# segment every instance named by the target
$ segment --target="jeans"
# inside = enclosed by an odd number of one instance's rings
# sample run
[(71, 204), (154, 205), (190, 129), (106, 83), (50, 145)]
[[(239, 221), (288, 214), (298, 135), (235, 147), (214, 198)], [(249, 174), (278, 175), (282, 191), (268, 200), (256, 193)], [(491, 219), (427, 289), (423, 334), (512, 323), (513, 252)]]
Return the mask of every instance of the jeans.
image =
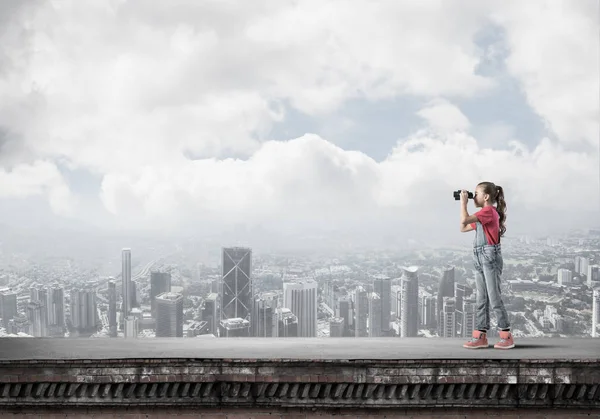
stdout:
[(490, 307), (494, 310), (497, 320), (497, 324), (500, 329), (506, 329), (510, 328), (508, 316), (501, 297), (500, 283), (503, 266), (503, 262), (500, 243), (495, 245), (487, 245), (477, 246), (473, 248), (473, 257), (476, 275), (476, 285), (477, 289), (475, 330), (489, 330), (490, 326)]

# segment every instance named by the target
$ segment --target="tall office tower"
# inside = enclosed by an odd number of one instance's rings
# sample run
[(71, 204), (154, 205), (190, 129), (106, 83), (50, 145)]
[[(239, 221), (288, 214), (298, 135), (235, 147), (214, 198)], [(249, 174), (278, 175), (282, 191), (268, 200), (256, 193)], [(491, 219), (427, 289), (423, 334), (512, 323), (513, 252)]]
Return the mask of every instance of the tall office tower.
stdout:
[(343, 336), (354, 336), (353, 323), (353, 313), (351, 301), (346, 297), (339, 299), (339, 310), (338, 317), (344, 318), (344, 327)]
[(122, 312), (123, 318), (126, 318), (129, 314), (132, 307), (131, 304), (131, 249), (125, 247), (122, 251)]
[(344, 318), (334, 317), (332, 317), (329, 322), (330, 332), (330, 337), (343, 337), (344, 335)]
[(96, 327), (98, 318), (97, 313), (97, 308), (96, 295), (94, 291), (91, 291), (76, 289), (71, 290), (71, 320), (73, 327), (74, 327), (80, 330), (89, 330)]
[(592, 312), (592, 332), (591, 336), (596, 337), (600, 336), (600, 330), (598, 330), (600, 323), (600, 288), (593, 289)]
[(276, 310), (278, 305), (277, 303), (278, 295), (272, 292), (262, 293), (262, 294), (254, 299), (253, 310), (251, 318), (251, 334), (255, 337), (273, 337), (276, 324)]
[(425, 327), (433, 328), (437, 324), (436, 313), (436, 309), (437, 297), (434, 296), (427, 292), (423, 292), (419, 299), (420, 303), (420, 317), (422, 325)]
[(298, 321), (298, 337), (317, 337), (317, 291), (318, 283), (312, 280), (304, 280), (297, 282), (283, 282), (283, 293), (284, 295), (283, 306), (290, 309), (297, 317)]
[(413, 266), (403, 268), (403, 276), (401, 282), (402, 303), (401, 326), (401, 337), (416, 337), (418, 334), (419, 321), (418, 310), (418, 267)]
[(155, 299), (157, 295), (165, 293), (171, 292), (171, 274), (167, 272), (162, 272), (152, 271), (150, 279), (150, 291), (151, 311), (154, 317), (156, 316), (155, 307), (156, 309)]
[(468, 338), (472, 336), (472, 332), (475, 327), (476, 305), (475, 299), (464, 299), (463, 302), (462, 325), (462, 329), (460, 331), (460, 337)]
[[(458, 337), (463, 335), (464, 300), (472, 296), (474, 290), (469, 286), (465, 284), (461, 284), (455, 283), (454, 291), (455, 301), (456, 324)], [(468, 336), (471, 336), (471, 330), (468, 330)]]
[(368, 294), (364, 287), (360, 286), (357, 286), (354, 293), (354, 334), (355, 337), (368, 337), (368, 332), (367, 328), (369, 307), (368, 298)]
[(221, 265), (222, 269), (222, 276), (221, 287), (222, 291), (221, 300), (221, 320), (225, 320), (235, 318), (249, 319), (252, 309), (253, 287), (251, 276), (252, 268), (252, 250), (249, 248), (234, 247), (230, 248), (223, 248)]
[(577, 256), (575, 259), (575, 269), (578, 274), (583, 275), (587, 275), (588, 273), (589, 262), (589, 258), (585, 257)]
[(596, 286), (600, 286), (600, 266), (598, 265), (589, 265), (588, 268), (587, 279), (587, 283), (588, 287), (595, 288)]
[(453, 297), (444, 297), (443, 301), (442, 310), (441, 321), (442, 327), (440, 337), (456, 337), (455, 300)]
[(58, 284), (54, 284), (51, 288), (48, 289), (47, 299), (48, 325), (55, 328), (60, 331), (65, 326), (65, 311), (64, 288)]
[(436, 309), (437, 317), (438, 333), (441, 337), (443, 333), (443, 324), (441, 314), (443, 310), (443, 301), (444, 297), (454, 297), (455, 287), (455, 267), (445, 267), (443, 270), (442, 276), (439, 283), (437, 298), (437, 305)]
[(44, 337), (48, 336), (47, 319), (47, 310), (45, 304), (38, 300), (29, 303), (27, 307), (27, 312), (28, 318), (31, 324), (31, 334), (35, 337)]
[(125, 338), (136, 338), (138, 337), (139, 329), (139, 321), (138, 317), (130, 315), (126, 317), (124, 321), (125, 325), (125, 332), (124, 334)]
[(41, 288), (41, 286), (35, 286), (30, 288), (30, 301), (33, 302), (40, 302), (45, 308), (47, 305), (48, 293), (47, 289)]
[(5, 328), (8, 329), (8, 324), (13, 318), (17, 316), (17, 293), (10, 291), (4, 291), (0, 296), (0, 300), (2, 309), (1, 312), (3, 323)]
[(155, 298), (156, 304), (156, 337), (183, 337), (183, 294), (168, 292), (166, 293), (160, 294)]
[(277, 329), (277, 337), (298, 337), (298, 321), (297, 316), (294, 315), (289, 308), (281, 307), (276, 309)]
[(108, 298), (109, 302), (108, 309), (109, 337), (117, 337), (117, 300), (116, 283), (112, 278), (108, 282)]
[(213, 292), (208, 295), (204, 302), (202, 314), (202, 320), (208, 322), (208, 333), (213, 335), (218, 336), (219, 328), (219, 306), (219, 295)]
[(392, 336), (391, 323), (391, 303), (392, 299), (391, 286), (392, 279), (383, 275), (378, 275), (374, 277), (374, 282), (373, 284), (375, 293), (379, 294), (381, 303), (381, 318), (380, 322), (381, 326), (381, 336)]
[(562, 269), (562, 268), (557, 270), (557, 280), (559, 285), (568, 285), (572, 283), (572, 272), (568, 269)]
[(381, 313), (383, 304), (379, 294), (375, 292), (368, 294), (369, 321), (368, 337), (382, 337), (382, 317)]
[(391, 309), (395, 314), (395, 319), (400, 318), (401, 314), (401, 289), (400, 285), (392, 285), (391, 288)]

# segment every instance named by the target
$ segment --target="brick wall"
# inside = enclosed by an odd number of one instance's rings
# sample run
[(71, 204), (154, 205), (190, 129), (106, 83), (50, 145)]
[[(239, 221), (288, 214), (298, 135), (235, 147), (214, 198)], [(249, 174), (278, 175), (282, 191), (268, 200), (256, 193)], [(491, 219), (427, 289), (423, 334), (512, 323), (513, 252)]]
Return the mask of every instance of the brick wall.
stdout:
[(75, 418), (108, 419), (120, 418), (125, 419), (152, 419), (156, 418), (177, 419), (308, 419), (316, 418), (323, 419), (348, 419), (352, 418), (367, 419), (413, 418), (424, 419), (469, 419), (473, 418), (514, 419), (526, 418), (543, 419), (600, 419), (600, 410), (572, 410), (568, 411), (551, 409), (447, 409), (442, 410), (437, 409), (410, 409), (378, 410), (360, 409), (312, 410), (308, 411), (275, 409), (207, 409), (188, 411), (179, 408), (145, 410), (137, 409), (72, 409), (46, 410), (42, 409), (32, 410), (16, 410), (4, 409), (0, 414), (0, 419), (8, 418), (19, 419), (58, 419)]

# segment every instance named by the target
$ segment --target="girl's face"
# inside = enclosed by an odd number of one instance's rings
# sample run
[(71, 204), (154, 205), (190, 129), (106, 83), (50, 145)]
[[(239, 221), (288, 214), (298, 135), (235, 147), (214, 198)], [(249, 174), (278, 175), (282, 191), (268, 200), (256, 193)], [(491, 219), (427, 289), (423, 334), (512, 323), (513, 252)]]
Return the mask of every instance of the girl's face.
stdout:
[(488, 197), (486, 194), (484, 194), (483, 188), (479, 187), (475, 187), (474, 198), (474, 202), (476, 207), (483, 207)]

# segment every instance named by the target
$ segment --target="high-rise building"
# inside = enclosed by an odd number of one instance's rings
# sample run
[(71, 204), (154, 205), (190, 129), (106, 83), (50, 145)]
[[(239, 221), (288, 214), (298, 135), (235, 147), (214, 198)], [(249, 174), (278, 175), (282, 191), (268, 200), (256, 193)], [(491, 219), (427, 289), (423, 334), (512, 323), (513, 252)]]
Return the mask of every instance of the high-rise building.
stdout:
[(368, 337), (382, 337), (382, 323), (381, 325), (382, 318), (381, 313), (383, 304), (379, 294), (375, 292), (368, 293), (369, 321), (368, 324), (369, 324)]
[(338, 313), (338, 317), (342, 318), (344, 321), (344, 327), (343, 336), (354, 336), (353, 323), (353, 313), (351, 300), (346, 297), (340, 299), (338, 303), (339, 305)]
[(204, 302), (202, 314), (202, 320), (208, 322), (208, 333), (218, 336), (219, 328), (219, 295), (213, 292), (208, 295)]
[(580, 256), (576, 256), (575, 259), (575, 270), (578, 274), (583, 275), (587, 275), (588, 273), (589, 262), (589, 258)]
[(596, 337), (600, 336), (600, 330), (598, 330), (600, 323), (600, 288), (593, 289), (592, 310), (592, 337)]
[(150, 291), (151, 311), (154, 317), (156, 314), (156, 307), (155, 300), (156, 296), (165, 293), (171, 292), (171, 274), (168, 272), (155, 272), (151, 272), (150, 283)]
[(122, 315), (126, 318), (129, 314), (132, 307), (131, 302), (131, 249), (125, 247), (122, 251)]
[(265, 292), (254, 299), (253, 312), (251, 318), (251, 332), (253, 337), (273, 337), (275, 333), (274, 330), (276, 326), (276, 313), (278, 297), (276, 293), (270, 292)]
[(283, 306), (290, 309), (296, 316), (298, 320), (298, 337), (317, 337), (317, 291), (318, 283), (312, 280), (303, 280), (296, 282), (283, 282)]
[(401, 312), (401, 337), (416, 337), (418, 334), (419, 321), (418, 310), (418, 267), (414, 266), (403, 268), (403, 276), (401, 282), (402, 303)]
[(456, 335), (455, 303), (454, 297), (444, 297), (443, 302), (441, 317), (441, 337), (455, 337)]
[(557, 274), (558, 285), (568, 285), (572, 283), (572, 273), (569, 269), (558, 269)]
[(168, 292), (156, 296), (156, 337), (183, 337), (183, 294)]
[(221, 300), (221, 320), (236, 318), (249, 319), (252, 309), (253, 287), (251, 276), (252, 268), (252, 250), (249, 248), (233, 247), (231, 248), (223, 248), (221, 265), (222, 269), (222, 279), (220, 287), (222, 291)]
[(116, 284), (114, 280), (110, 279), (108, 282), (108, 298), (109, 302), (108, 307), (108, 312), (109, 334), (112, 338), (117, 336), (117, 299)]
[[(468, 298), (472, 296), (473, 292), (473, 288), (465, 284), (455, 283), (454, 295), (455, 297), (455, 308), (456, 320), (457, 336), (463, 336), (464, 310), (464, 301)], [(468, 330), (468, 335), (466, 336), (471, 336), (471, 330)]]
[(455, 287), (455, 267), (445, 267), (442, 273), (439, 284), (437, 298), (437, 303), (436, 310), (437, 316), (438, 334), (442, 336), (444, 327), (442, 319), (443, 303), (444, 297), (454, 297)]
[[(419, 321), (424, 327), (431, 328), (435, 327), (437, 323), (436, 314), (436, 308), (437, 298), (430, 293), (423, 290), (419, 290)], [(401, 296), (400, 299), (401, 302)]]
[(35, 300), (30, 302), (27, 307), (27, 312), (28, 318), (31, 324), (31, 335), (35, 337), (44, 337), (48, 336), (47, 319), (47, 310), (45, 304), (39, 300)]
[(588, 266), (587, 277), (587, 285), (590, 287), (595, 288), (596, 286), (600, 286), (600, 266), (598, 265), (590, 265)]
[(65, 323), (65, 315), (64, 288), (58, 284), (54, 284), (53, 287), (48, 290), (47, 300), (48, 320), (48, 326), (55, 327), (60, 330), (64, 327)]
[(130, 315), (126, 317), (125, 317), (124, 321), (125, 325), (125, 332), (124, 334), (125, 338), (136, 338), (138, 337), (139, 327), (139, 318), (135, 316)]
[(343, 337), (344, 335), (344, 318), (334, 317), (329, 320), (330, 333), (330, 337)]
[(460, 337), (468, 338), (472, 336), (472, 332), (475, 327), (476, 305), (475, 300), (471, 299), (465, 299), (462, 304), (463, 304), (462, 323), (462, 328), (460, 331)]
[(392, 279), (384, 275), (375, 275), (373, 284), (375, 293), (379, 294), (381, 303), (381, 318), (380, 322), (381, 326), (381, 336), (391, 336), (392, 334), (390, 323), (391, 323), (391, 306), (392, 296), (391, 287)]
[(18, 313), (17, 308), (17, 293), (10, 291), (4, 291), (0, 296), (0, 301), (2, 320), (3, 318), (4, 327), (7, 328), (9, 323)]
[(367, 330), (368, 318), (369, 305), (368, 298), (368, 293), (363, 286), (357, 286), (354, 293), (354, 298), (353, 302), (354, 310), (354, 337), (368, 337), (368, 328)]
[(281, 307), (276, 309), (277, 329), (277, 337), (298, 337), (298, 321), (297, 316), (294, 315), (289, 308)]
[(74, 328), (81, 330), (90, 330), (97, 327), (97, 319), (98, 321), (96, 295), (94, 291), (83, 290), (79, 289), (73, 289), (71, 292), (71, 305), (70, 309), (71, 315), (71, 322)]

